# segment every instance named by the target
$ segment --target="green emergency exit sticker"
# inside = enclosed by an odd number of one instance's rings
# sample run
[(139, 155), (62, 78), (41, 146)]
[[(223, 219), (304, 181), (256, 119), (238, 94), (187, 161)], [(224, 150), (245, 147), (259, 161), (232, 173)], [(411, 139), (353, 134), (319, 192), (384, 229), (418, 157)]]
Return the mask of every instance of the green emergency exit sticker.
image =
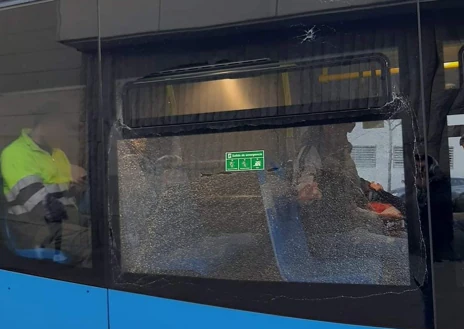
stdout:
[(264, 170), (265, 163), (264, 158), (264, 151), (242, 151), (240, 152), (227, 152), (225, 155), (225, 168), (226, 172), (243, 171), (249, 171)]

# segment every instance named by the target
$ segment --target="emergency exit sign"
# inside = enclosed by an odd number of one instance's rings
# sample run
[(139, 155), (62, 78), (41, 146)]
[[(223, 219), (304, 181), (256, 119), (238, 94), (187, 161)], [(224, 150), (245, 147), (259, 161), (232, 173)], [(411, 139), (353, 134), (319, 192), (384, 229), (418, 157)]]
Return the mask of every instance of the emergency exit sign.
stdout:
[(261, 151), (252, 151), (230, 152), (225, 153), (225, 168), (226, 172), (247, 171), (251, 171), (264, 170), (265, 163), (264, 156), (264, 151), (260, 150)]

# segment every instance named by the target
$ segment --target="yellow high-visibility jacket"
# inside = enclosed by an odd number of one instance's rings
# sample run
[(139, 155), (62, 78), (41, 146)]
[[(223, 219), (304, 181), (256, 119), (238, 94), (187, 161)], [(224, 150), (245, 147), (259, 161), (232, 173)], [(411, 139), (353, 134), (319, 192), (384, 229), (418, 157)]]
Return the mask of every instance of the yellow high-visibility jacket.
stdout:
[(26, 215), (32, 211), (35, 207), (39, 206), (48, 194), (53, 194), (66, 206), (75, 206), (74, 198), (69, 193), (69, 187), (72, 180), (70, 163), (64, 152), (58, 149), (53, 149), (51, 154), (40, 148), (29, 136), (30, 130), (24, 129), (19, 137), (3, 150), (0, 157), (1, 170), (1, 174), (3, 178), (3, 190), (5, 197), (8, 202), (8, 210), (9, 214), (19, 216)]

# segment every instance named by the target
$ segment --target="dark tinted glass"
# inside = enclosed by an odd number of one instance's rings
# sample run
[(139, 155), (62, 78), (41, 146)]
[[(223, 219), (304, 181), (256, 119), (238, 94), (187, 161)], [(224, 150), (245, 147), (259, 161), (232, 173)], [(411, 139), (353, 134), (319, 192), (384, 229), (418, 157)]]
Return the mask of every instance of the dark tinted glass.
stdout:
[[(90, 190), (88, 178), (89, 166), (87, 116), (92, 104), (85, 73), (85, 63), (91, 63), (92, 59), (76, 50), (59, 43), (56, 32), (59, 22), (57, 14), (57, 2), (47, 2), (25, 6), (2, 8), (0, 12), (0, 42), (2, 46), (0, 52), (2, 59), (0, 66), (0, 115), (1, 119), (0, 148), (1, 203), (0, 208), (1, 268), (74, 281), (97, 283), (97, 276), (93, 248), (99, 248), (98, 244), (92, 243), (92, 229), (96, 220), (91, 215)], [(22, 1), (2, 1), (0, 4), (16, 4)]]
[[(426, 139), (428, 148), (428, 156), (434, 159), (434, 163), (429, 169), (429, 180), (427, 185), (430, 201), (430, 218), (432, 233), (435, 281), (437, 320), (437, 328), (452, 328), (462, 326), (464, 319), (459, 306), (464, 300), (463, 260), (464, 250), (464, 210), (463, 205), (464, 151), (461, 140), (464, 133), (464, 106), (463, 69), (464, 25), (459, 17), (464, 13), (463, 3), (450, 1), (439, 1), (429, 4), (420, 4), (423, 20), (421, 31), (423, 36), (424, 80), (426, 98), (431, 100), (425, 103), (425, 116), (428, 122)], [(434, 15), (439, 10), (440, 16)]]
[[(353, 109), (382, 107), (390, 98), (390, 71), (397, 74), (398, 68), (390, 69), (389, 57), (380, 55), (358, 55), (330, 59), (272, 64), (240, 67), (235, 69), (219, 64), (216, 69), (221, 71), (208, 73), (210, 77), (199, 78), (215, 67), (204, 67), (202, 72), (198, 69), (173, 70), (167, 80), (162, 77), (146, 78), (128, 85), (125, 97), (124, 114), (125, 122), (132, 127), (166, 123), (185, 122), (185, 120), (155, 120), (159, 118), (191, 115), (198, 115), (188, 121), (199, 121), (219, 119), (218, 112), (231, 112), (249, 110), (256, 111), (270, 109), (265, 113), (250, 114), (254, 117), (268, 115), (286, 115), (300, 112), (304, 105), (304, 112), (316, 112), (337, 111)], [(286, 69), (276, 71), (275, 67), (283, 67)], [(188, 82), (184, 76), (190, 76)], [(238, 118), (232, 114), (230, 118)], [(265, 70), (262, 66), (269, 66)]]

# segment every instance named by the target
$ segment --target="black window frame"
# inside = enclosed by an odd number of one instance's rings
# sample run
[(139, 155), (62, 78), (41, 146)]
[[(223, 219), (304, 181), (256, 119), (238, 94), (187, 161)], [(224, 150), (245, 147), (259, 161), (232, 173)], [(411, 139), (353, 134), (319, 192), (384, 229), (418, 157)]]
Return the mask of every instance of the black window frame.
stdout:
[[(392, 100), (391, 95), (391, 81), (390, 66), (388, 57), (380, 53), (365, 52), (359, 54), (327, 57), (323, 59), (302, 59), (283, 62), (274, 62), (269, 59), (262, 59), (250, 61), (192, 67), (186, 69), (168, 70), (159, 72), (125, 84), (123, 90), (123, 109), (129, 107), (128, 93), (138, 85), (189, 81), (197, 82), (204, 81), (209, 81), (213, 78), (221, 79), (246, 77), (251, 73), (284, 73), (296, 68), (315, 68), (375, 62), (380, 65), (381, 74), (380, 78), (382, 94), (380, 96), (364, 99), (357, 99), (356, 101), (363, 104), (375, 103), (384, 105)], [(122, 111), (122, 121), (135, 131), (151, 130), (155, 127), (168, 127), (181, 124), (184, 128), (188, 125), (206, 125), (216, 122), (251, 120), (277, 116), (282, 117), (287, 117), (300, 114), (300, 108), (310, 106), (309, 113), (323, 113), (324, 109), (339, 106), (347, 111), (354, 111), (359, 109), (350, 105), (353, 100), (349, 99), (338, 102), (322, 102), (315, 104), (296, 105), (276, 107), (278, 113), (266, 113), (266, 108), (234, 111), (195, 114), (160, 117), (141, 120), (139, 125), (129, 125), (130, 117)]]
[(464, 86), (464, 46), (462, 46), (459, 51), (458, 56), (459, 60), (459, 69), (460, 85), (462, 89)]
[[(458, 283), (458, 277), (461, 277), (462, 270), (459, 270), (463, 258), (459, 255), (455, 255), (456, 259), (450, 259), (448, 264), (444, 267), (442, 262), (438, 262), (434, 261), (432, 265), (434, 290), (433, 295), (435, 302), (435, 315), (436, 325), (440, 328), (447, 328), (461, 325), (464, 320), (464, 315), (461, 310), (460, 306), (464, 300), (464, 287), (460, 279)], [(464, 9), (462, 1), (445, 1), (441, 2), (437, 1), (436, 3), (431, 2), (421, 4), (422, 18), (435, 24), (434, 29), (438, 33), (434, 35), (436, 44), (464, 42), (464, 25), (461, 18), (461, 14)], [(458, 100), (460, 95), (464, 88), (464, 44), (458, 52), (460, 86), (456, 91), (452, 91)], [(444, 86), (434, 85), (430, 91), (430, 95), (438, 95), (445, 92)], [(462, 114), (462, 101), (460, 101), (459, 106), (446, 114), (451, 115)], [(448, 143), (446, 149), (443, 144), (439, 150), (449, 156)], [(453, 178), (451, 176), (449, 197), (453, 199), (452, 192), (452, 182)]]
[[(420, 322), (423, 318), (422, 292), (413, 278), (413, 273), (425, 271), (426, 265), (417, 267), (410, 260), (411, 286), (386, 286), (301, 283), (277, 282), (253, 282), (235, 281), (162, 275), (121, 273), (119, 263), (120, 244), (118, 210), (110, 211), (111, 233), (116, 248), (111, 251), (112, 259), (117, 264), (110, 264), (112, 271), (110, 288), (117, 290), (128, 291), (159, 297), (229, 308), (308, 319), (364, 325), (373, 325), (384, 326), (392, 320), (380, 310), (388, 304), (391, 314), (402, 314), (405, 309), (409, 309), (409, 314)], [(282, 116), (251, 118), (228, 122), (222, 121), (168, 125), (154, 125), (149, 127), (121, 129), (120, 139), (176, 136), (282, 128), (298, 127), (360, 121), (375, 121), (391, 119), (410, 120), (405, 113), (398, 113), (389, 98), (381, 108), (361, 109), (353, 109), (345, 111), (302, 113)], [(119, 201), (118, 174), (107, 177), (110, 209), (118, 209)], [(117, 137), (109, 141), (110, 152), (108, 160), (112, 167), (107, 172), (117, 172), (117, 158), (116, 149)], [(418, 235), (408, 232), (410, 251), (409, 257), (413, 257), (412, 250), (419, 250), (421, 241), (414, 241), (413, 237)], [(406, 317), (395, 319), (395, 326), (408, 326), (411, 321)], [(334, 314), (333, 309), (346, 311)], [(406, 187), (410, 193), (414, 187)], [(272, 298), (272, 296), (283, 296), (280, 298)], [(413, 230), (412, 224), (407, 230)], [(403, 129), (409, 129), (404, 124)]]

